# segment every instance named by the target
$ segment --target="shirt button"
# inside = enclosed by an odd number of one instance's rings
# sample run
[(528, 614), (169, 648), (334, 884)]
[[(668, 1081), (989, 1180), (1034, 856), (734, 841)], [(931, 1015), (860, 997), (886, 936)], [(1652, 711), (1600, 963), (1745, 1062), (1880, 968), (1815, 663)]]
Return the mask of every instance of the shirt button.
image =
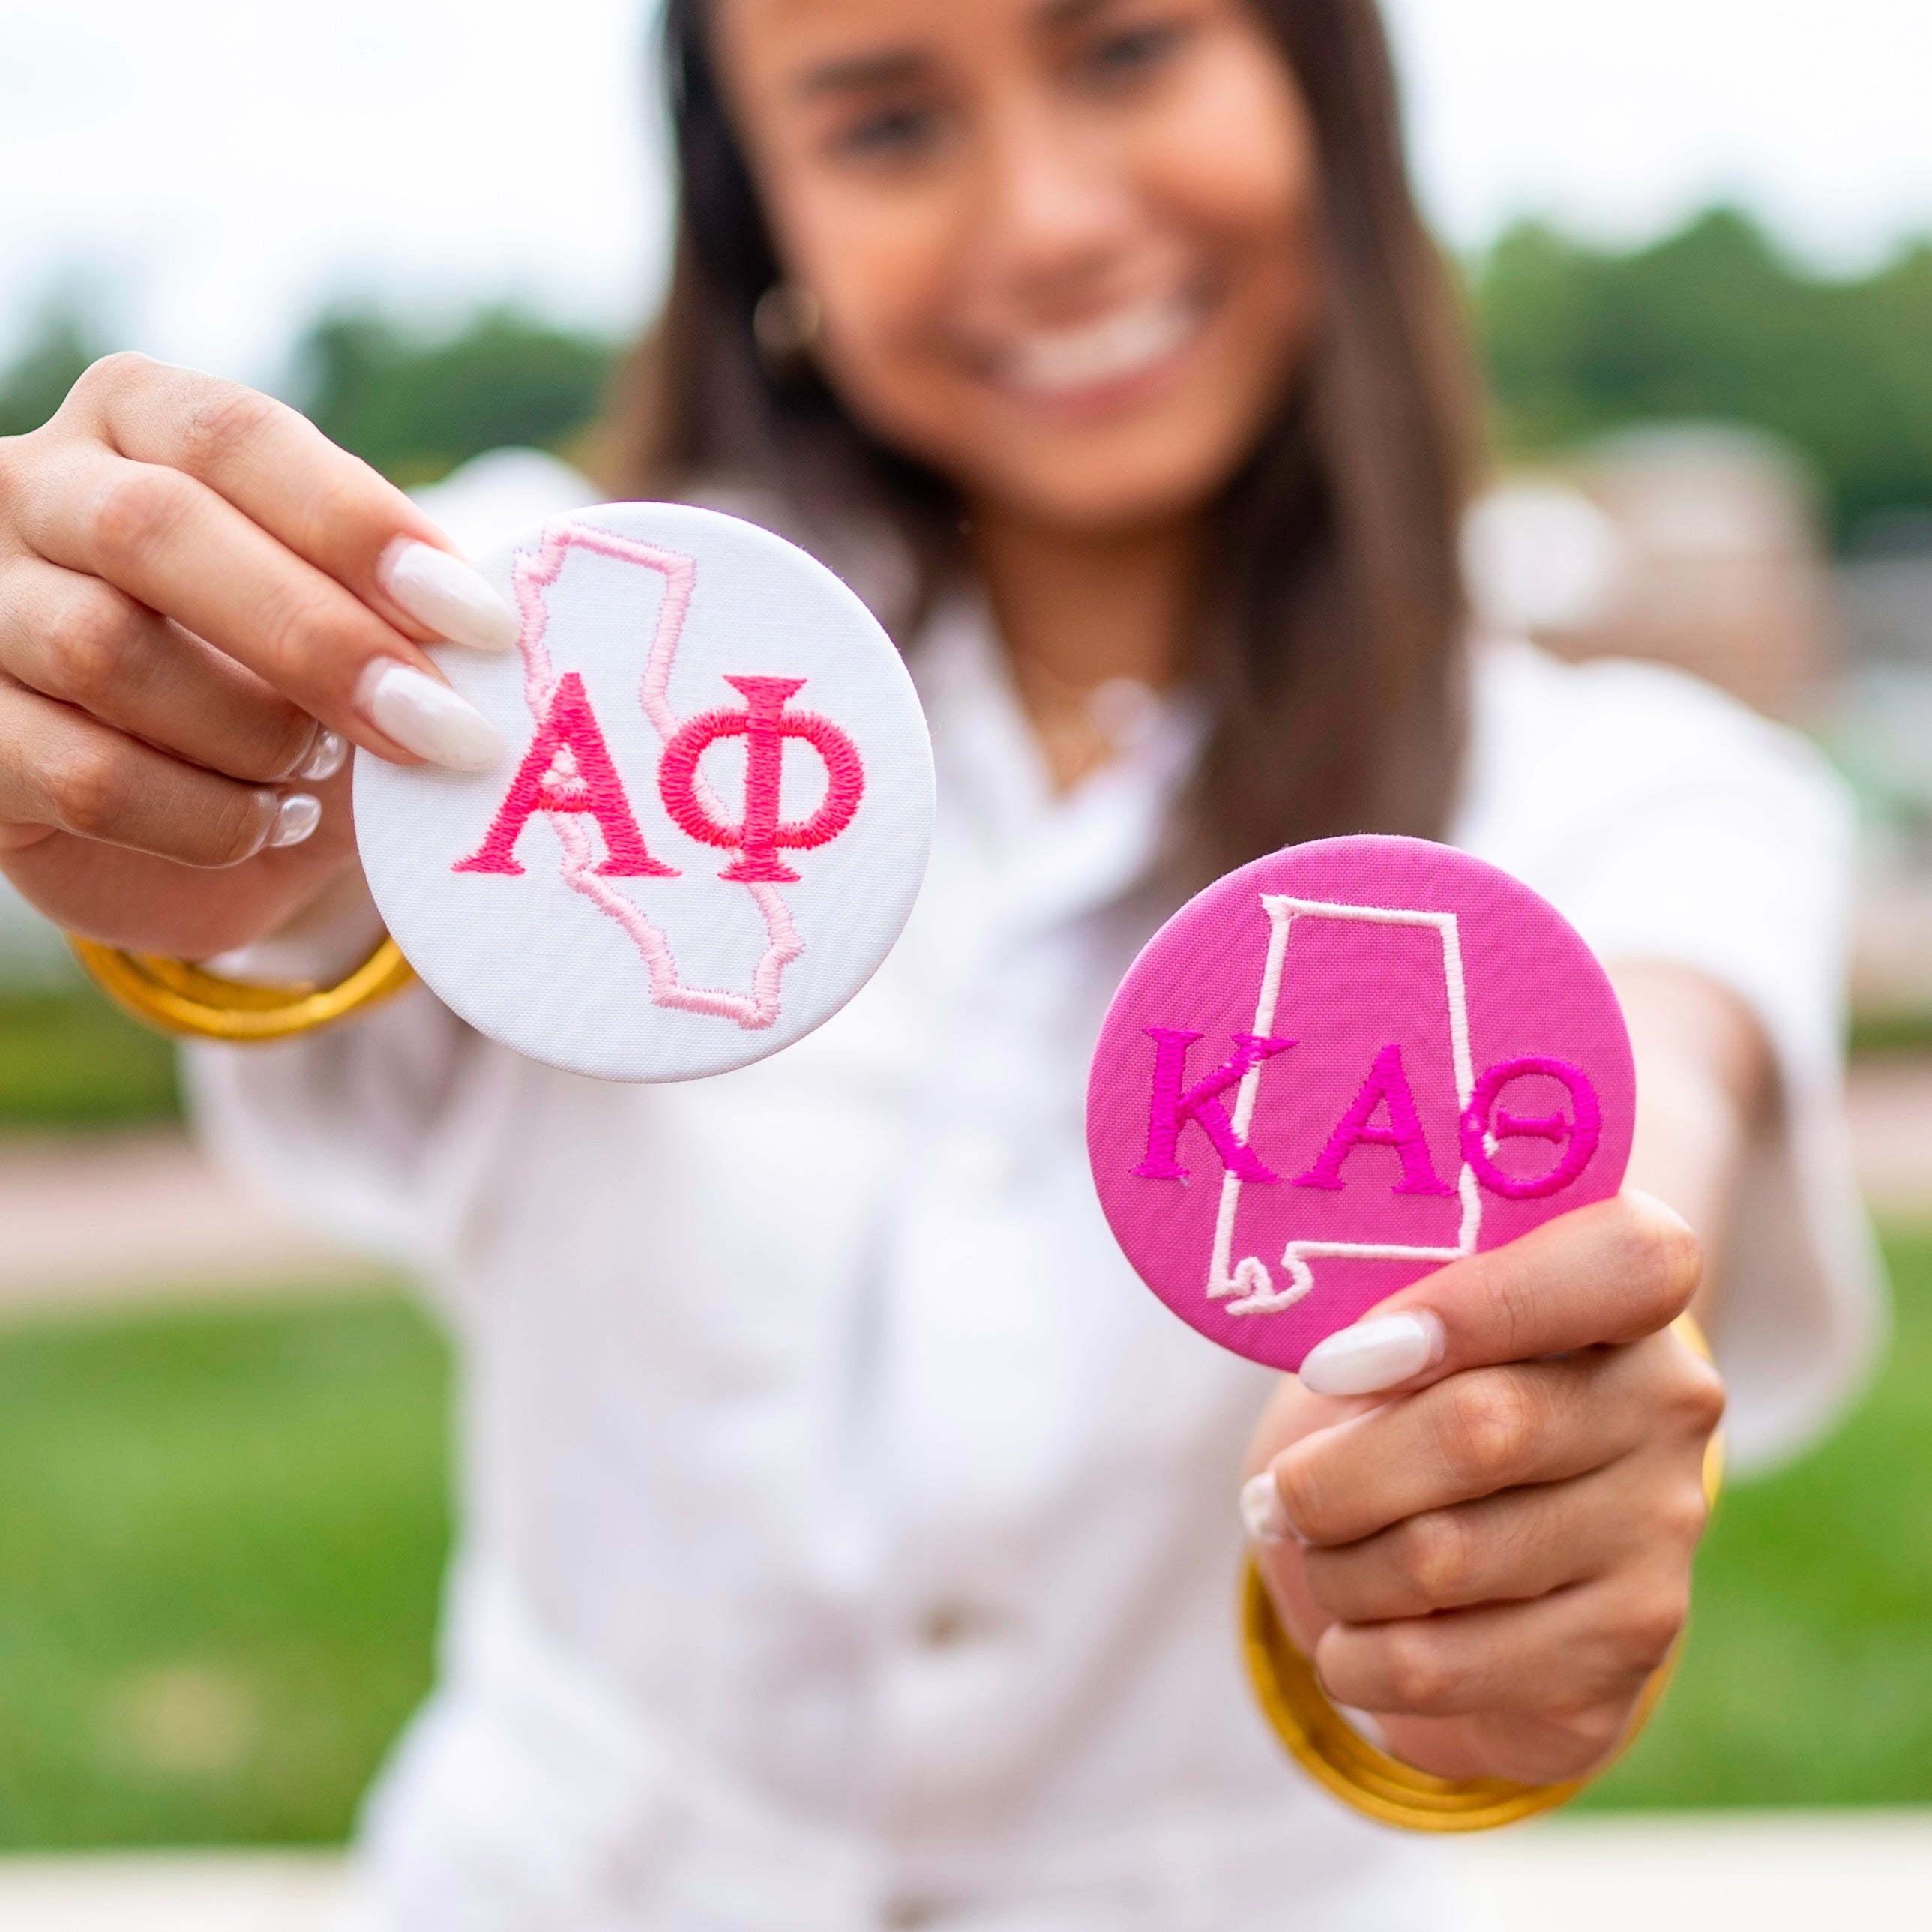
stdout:
[(950, 1600), (931, 1605), (920, 1619), (916, 1627), (917, 1641), (924, 1648), (937, 1650), (950, 1649), (994, 1635), (999, 1621), (990, 1611), (960, 1600)]

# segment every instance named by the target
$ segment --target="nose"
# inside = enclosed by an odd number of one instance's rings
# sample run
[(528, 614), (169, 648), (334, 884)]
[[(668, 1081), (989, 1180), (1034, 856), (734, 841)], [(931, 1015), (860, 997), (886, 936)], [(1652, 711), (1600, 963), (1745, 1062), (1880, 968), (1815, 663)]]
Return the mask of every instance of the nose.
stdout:
[(979, 235), (988, 265), (1017, 292), (1036, 298), (1073, 298), (1105, 279), (1126, 251), (1134, 232), (1136, 200), (1126, 172), (1106, 145), (1042, 103), (1016, 105), (989, 130)]

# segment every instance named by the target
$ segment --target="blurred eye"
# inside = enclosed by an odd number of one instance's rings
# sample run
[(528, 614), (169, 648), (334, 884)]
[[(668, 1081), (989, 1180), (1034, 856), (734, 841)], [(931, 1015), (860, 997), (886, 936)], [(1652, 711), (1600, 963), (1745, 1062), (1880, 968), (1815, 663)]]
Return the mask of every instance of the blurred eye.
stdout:
[(1178, 24), (1168, 23), (1124, 28), (1108, 34), (1084, 51), (1077, 64), (1080, 78), (1102, 88), (1130, 83), (1162, 67), (1179, 50), (1186, 37), (1186, 28)]
[(842, 158), (862, 162), (892, 162), (916, 158), (937, 144), (940, 132), (940, 117), (932, 108), (909, 104), (898, 104), (866, 113), (848, 124), (831, 139), (832, 152)]

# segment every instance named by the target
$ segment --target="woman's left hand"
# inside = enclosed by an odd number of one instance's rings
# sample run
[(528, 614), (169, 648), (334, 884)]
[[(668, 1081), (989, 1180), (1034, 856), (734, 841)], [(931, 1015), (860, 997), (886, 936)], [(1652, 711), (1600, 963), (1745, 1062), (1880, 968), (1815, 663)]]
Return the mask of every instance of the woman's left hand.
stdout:
[(1702, 1272), (1698, 1244), (1684, 1223), (1648, 1196), (1628, 1193), (1562, 1217), (1510, 1245), (1457, 1262), (1415, 1284), (1310, 1356), (1301, 1380), (1286, 1379), (1257, 1430), (1242, 1503), (1276, 1609), (1335, 1702), (1373, 1713), (1396, 1755), (1438, 1775), (1553, 1783), (1586, 1774), (1617, 1748), (1649, 1678), (1666, 1661), (1688, 1614), (1693, 1555), (1706, 1521), (1703, 1456), (1724, 1407), (1720, 1378), (1669, 1326), (1688, 1306)]

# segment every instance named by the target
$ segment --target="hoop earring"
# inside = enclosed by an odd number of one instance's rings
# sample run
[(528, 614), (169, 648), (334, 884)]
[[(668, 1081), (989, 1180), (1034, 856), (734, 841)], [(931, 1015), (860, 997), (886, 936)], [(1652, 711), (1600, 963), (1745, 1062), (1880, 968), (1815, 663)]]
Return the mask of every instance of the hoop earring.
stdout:
[(776, 381), (791, 380), (800, 374), (822, 333), (823, 315), (818, 298), (802, 284), (789, 280), (774, 282), (760, 297), (752, 314), (752, 334), (758, 356), (767, 375)]

